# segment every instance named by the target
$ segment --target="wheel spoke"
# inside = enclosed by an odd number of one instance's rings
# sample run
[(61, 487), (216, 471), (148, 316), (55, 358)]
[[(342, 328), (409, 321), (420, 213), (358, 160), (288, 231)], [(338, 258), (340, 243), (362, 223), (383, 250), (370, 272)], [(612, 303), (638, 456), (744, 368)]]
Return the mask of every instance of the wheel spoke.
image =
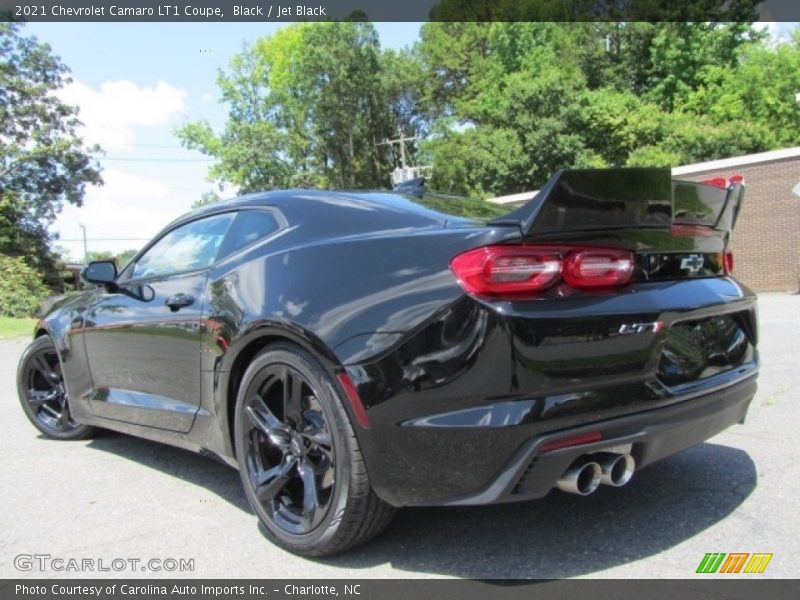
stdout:
[(60, 377), (50, 366), (41, 354), (33, 357), (33, 368), (37, 371), (45, 378), (45, 380), (51, 383), (56, 383), (60, 381)]
[(46, 403), (41, 405), (41, 411), (50, 415), (54, 419), (58, 420), (61, 416), (61, 414), (51, 407), (49, 404)]
[(55, 390), (42, 391), (30, 389), (28, 390), (27, 399), (31, 406), (34, 413), (40, 409), (44, 403), (56, 399), (59, 393)]
[(263, 399), (260, 395), (256, 395), (245, 408), (245, 413), (253, 424), (276, 446), (284, 453), (288, 450), (290, 443), (290, 437), (289, 428), (279, 420), (269, 409)]
[(251, 429), (250, 442), (250, 448), (245, 457), (247, 468), (247, 473), (253, 488), (257, 488), (258, 478), (258, 474), (264, 470), (262, 463), (260, 454), (257, 443), (253, 443), (253, 439), (255, 431)]
[(303, 482), (303, 521), (305, 526), (310, 530), (317, 525), (324, 515), (319, 504), (315, 469), (314, 469), (307, 459), (298, 464), (298, 472)]
[(295, 458), (289, 458), (281, 464), (277, 466), (258, 473), (255, 488), (256, 497), (262, 502), (267, 502), (272, 500), (283, 488), (289, 480), (289, 473), (296, 463)]
[(61, 429), (68, 427), (70, 420), (71, 416), (68, 402), (64, 398), (64, 401), (61, 406), (61, 411), (60, 415), (58, 419), (58, 427)]
[(292, 424), (299, 429), (302, 424), (302, 380), (298, 377), (289, 368), (284, 368), (282, 372), (281, 379), (283, 387), (283, 397), (284, 419), (287, 423)]

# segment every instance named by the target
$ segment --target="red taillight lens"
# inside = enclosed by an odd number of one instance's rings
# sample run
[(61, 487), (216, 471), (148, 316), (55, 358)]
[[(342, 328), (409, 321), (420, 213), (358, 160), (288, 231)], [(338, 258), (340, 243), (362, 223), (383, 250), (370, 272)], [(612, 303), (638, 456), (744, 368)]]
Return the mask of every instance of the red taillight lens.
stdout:
[(581, 288), (611, 287), (624, 285), (631, 280), (634, 266), (633, 253), (623, 250), (524, 245), (509, 245), (505, 246), (490, 246), (471, 250), (455, 257), (451, 262), (451, 268), (462, 286), (467, 292), (478, 295), (501, 296), (531, 295), (546, 289), (563, 279), (571, 286)]
[(550, 249), (524, 246), (489, 246), (469, 251), (454, 258), (451, 262), (451, 267), (462, 286), (470, 293), (485, 295), (523, 294), (539, 291), (547, 288), (558, 280), (561, 272), (561, 257)]
[(711, 179), (703, 180), (702, 183), (708, 185), (721, 188), (725, 188), (728, 187), (728, 180), (723, 177), (717, 177)]
[(726, 276), (732, 274), (734, 267), (734, 259), (732, 251), (726, 251), (724, 254), (724, 272)]
[(736, 174), (727, 179), (724, 177), (719, 177), (703, 180), (701, 183), (712, 186), (722, 188), (724, 189), (736, 184), (744, 183), (744, 178), (741, 174)]
[(563, 277), (570, 286), (581, 288), (588, 287), (592, 288), (620, 286), (628, 283), (633, 275), (634, 265), (633, 257), (630, 252), (617, 250), (587, 249), (570, 253), (564, 262), (563, 269)]

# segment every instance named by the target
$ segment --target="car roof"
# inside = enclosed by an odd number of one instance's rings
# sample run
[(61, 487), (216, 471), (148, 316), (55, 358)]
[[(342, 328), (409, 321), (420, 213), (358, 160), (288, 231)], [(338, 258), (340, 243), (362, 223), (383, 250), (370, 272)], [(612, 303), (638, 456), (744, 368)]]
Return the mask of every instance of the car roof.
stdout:
[(266, 207), (274, 207), (284, 215), (290, 226), (295, 224), (314, 225), (316, 229), (332, 228), (339, 232), (422, 227), (444, 227), (451, 223), (464, 224), (483, 222), (499, 217), (506, 213), (508, 209), (479, 199), (450, 196), (428, 192), (411, 194), (388, 191), (333, 191), (313, 189), (290, 189), (284, 190), (254, 193), (205, 205), (177, 219), (169, 227), (206, 215), (236, 209)]

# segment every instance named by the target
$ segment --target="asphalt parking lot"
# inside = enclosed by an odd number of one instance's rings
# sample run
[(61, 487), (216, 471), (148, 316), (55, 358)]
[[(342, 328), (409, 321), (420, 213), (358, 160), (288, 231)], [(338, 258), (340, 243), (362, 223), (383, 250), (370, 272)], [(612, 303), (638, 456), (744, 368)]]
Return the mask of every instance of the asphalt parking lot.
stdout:
[[(0, 514), (0, 577), (129, 576), (310, 578), (397, 578), (426, 577), (513, 578), (610, 577), (616, 578), (697, 577), (695, 570), (706, 552), (769, 552), (775, 555), (762, 577), (796, 577), (800, 543), (800, 451), (797, 440), (800, 410), (800, 295), (764, 294), (760, 299), (762, 369), (759, 388), (747, 421), (701, 445), (637, 473), (630, 485), (617, 490), (605, 487), (586, 499), (555, 491), (542, 501), (493, 507), (401, 510), (388, 530), (374, 542), (338, 558), (310, 561), (281, 551), (266, 541), (246, 503), (236, 472), (209, 459), (163, 445), (112, 433), (87, 441), (66, 443), (46, 440), (24, 419), (14, 390), (17, 360), (29, 340), (0, 340), (0, 487), (3, 499)], [(54, 557), (102, 560), (108, 565), (114, 558), (194, 559), (194, 572), (114, 572), (77, 574), (52, 570), (21, 572), (14, 567), (19, 554), (48, 554)]]

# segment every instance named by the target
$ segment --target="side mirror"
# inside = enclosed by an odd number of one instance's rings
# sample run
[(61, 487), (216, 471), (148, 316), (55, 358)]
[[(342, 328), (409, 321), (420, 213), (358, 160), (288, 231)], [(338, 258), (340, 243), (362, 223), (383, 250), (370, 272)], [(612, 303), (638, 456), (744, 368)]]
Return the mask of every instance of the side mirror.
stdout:
[(102, 285), (108, 287), (113, 287), (117, 276), (117, 271), (116, 262), (112, 260), (91, 261), (81, 272), (81, 277), (85, 282), (98, 285)]

